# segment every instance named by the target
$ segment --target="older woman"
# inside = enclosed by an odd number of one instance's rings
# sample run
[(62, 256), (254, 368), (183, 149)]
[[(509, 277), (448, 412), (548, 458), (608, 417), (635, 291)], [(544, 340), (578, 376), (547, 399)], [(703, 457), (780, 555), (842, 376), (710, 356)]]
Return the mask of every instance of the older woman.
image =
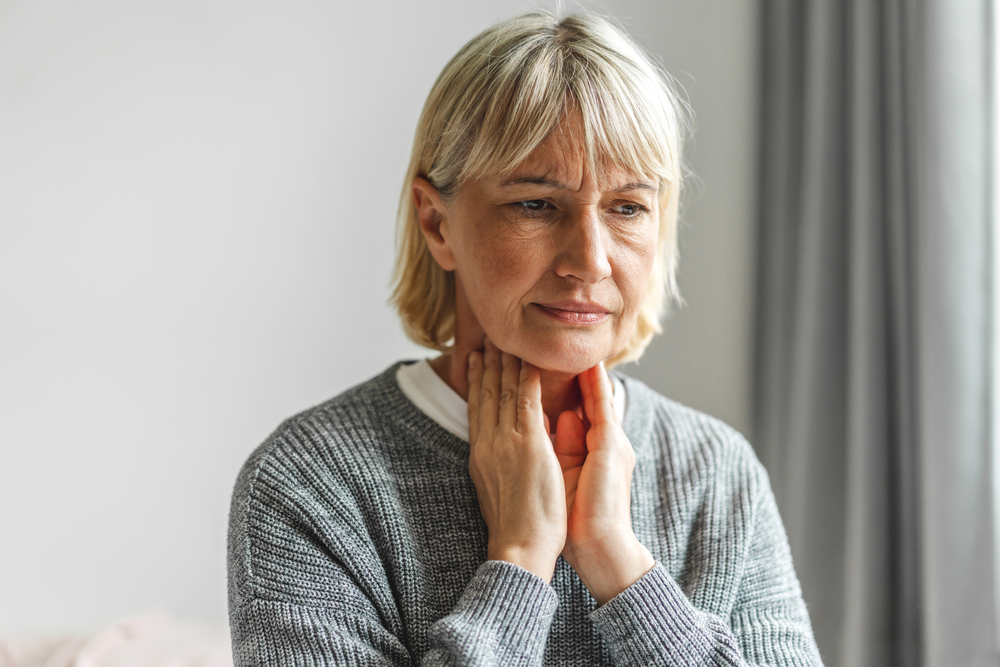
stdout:
[(394, 298), (410, 337), (443, 353), (431, 361), (400, 363), (358, 387), (287, 421), (249, 459), (238, 480), (232, 504), (229, 563), (231, 624), (238, 665), (816, 665), (820, 662), (767, 477), (747, 443), (725, 424), (665, 399), (637, 381), (604, 369), (639, 356), (656, 331), (665, 300), (675, 294), (676, 224), (681, 178), (682, 113), (670, 87), (642, 51), (606, 21), (592, 16), (555, 17), (537, 12), (517, 17), (479, 34), (452, 59), (435, 84), (421, 116), (403, 196), (400, 254)]

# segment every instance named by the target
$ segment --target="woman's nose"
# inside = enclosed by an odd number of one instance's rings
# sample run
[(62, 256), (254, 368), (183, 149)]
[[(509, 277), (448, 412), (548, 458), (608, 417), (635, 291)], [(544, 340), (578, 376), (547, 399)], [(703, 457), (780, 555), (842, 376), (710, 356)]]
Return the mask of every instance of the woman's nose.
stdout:
[(560, 277), (574, 278), (586, 284), (595, 284), (612, 275), (607, 245), (610, 241), (608, 231), (603, 224), (598, 212), (589, 210), (576, 213), (560, 227), (561, 235), (555, 270)]

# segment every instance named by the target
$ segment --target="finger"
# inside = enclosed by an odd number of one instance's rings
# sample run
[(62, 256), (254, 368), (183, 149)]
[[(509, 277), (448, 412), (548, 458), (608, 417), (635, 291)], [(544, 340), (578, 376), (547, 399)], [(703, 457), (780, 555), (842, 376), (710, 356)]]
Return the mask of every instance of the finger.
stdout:
[(495, 432), (498, 423), (499, 399), (501, 380), (501, 355), (498, 349), (487, 338), (483, 356), (483, 375), (479, 398), (479, 414), (478, 419), (479, 433), (491, 434)]
[(518, 419), (518, 399), (521, 365), (520, 359), (504, 351), (501, 355), (502, 368), (499, 407), (499, 425), (503, 432), (510, 432), (516, 430)]
[(554, 449), (563, 471), (576, 467), (581, 466), (586, 458), (585, 429), (583, 422), (575, 412), (567, 411), (561, 413), (557, 422)]
[(517, 407), (518, 430), (523, 431), (528, 428), (537, 427), (545, 428), (546, 435), (548, 433), (547, 418), (544, 414), (541, 403), (541, 387), (540, 372), (538, 368), (528, 362), (521, 360), (520, 362)]
[(584, 403), (588, 418), (592, 425), (597, 426), (617, 423), (617, 416), (614, 409), (613, 396), (611, 382), (602, 362), (588, 370), (591, 400)]
[(598, 364), (599, 406), (607, 421), (618, 424), (617, 412), (615, 408), (614, 397), (614, 385), (603, 361)]
[(591, 422), (590, 415), (594, 413), (595, 409), (594, 404), (594, 391), (592, 387), (592, 381), (591, 368), (579, 374), (577, 377), (578, 384), (580, 388), (584, 415)]
[(469, 426), (469, 438), (470, 446), (474, 445), (478, 437), (479, 429), (478, 423), (479, 413), (479, 397), (482, 385), (483, 369), (483, 361), (481, 353), (473, 350), (467, 357), (467, 367), (468, 391), (467, 410)]

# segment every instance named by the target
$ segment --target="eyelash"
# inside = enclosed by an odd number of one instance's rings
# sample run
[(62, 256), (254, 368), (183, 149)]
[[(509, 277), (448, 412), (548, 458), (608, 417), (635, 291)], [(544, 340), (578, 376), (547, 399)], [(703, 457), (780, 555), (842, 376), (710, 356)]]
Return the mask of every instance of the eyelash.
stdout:
[[(548, 208), (551, 208), (551, 204), (544, 200), (524, 200), (515, 202), (510, 205), (518, 209), (525, 215), (534, 217), (545, 214)], [(636, 210), (632, 214), (618, 213), (625, 218), (635, 218), (641, 215), (650, 212), (648, 208), (639, 204), (631, 203), (617, 204), (614, 208), (632, 207)], [(529, 208), (527, 204), (541, 204), (544, 208)]]

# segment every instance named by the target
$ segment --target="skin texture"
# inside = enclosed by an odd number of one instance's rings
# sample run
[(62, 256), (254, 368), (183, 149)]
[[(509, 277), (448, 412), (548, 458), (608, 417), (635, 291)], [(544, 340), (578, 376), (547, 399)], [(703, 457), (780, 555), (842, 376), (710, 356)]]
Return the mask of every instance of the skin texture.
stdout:
[(601, 362), (623, 349), (636, 322), (657, 250), (656, 178), (611, 170), (600, 183), (586, 166), (579, 115), (572, 114), (509, 175), (471, 179), (446, 201), (426, 179), (415, 178), (413, 192), (423, 234), (437, 263), (455, 275), (457, 324), (454, 350), (432, 361), (432, 367), (470, 406), (470, 471), (489, 532), (488, 558), (511, 561), (550, 581), (560, 552), (602, 605), (641, 577), (655, 563), (647, 550), (634, 538), (629, 513), (629, 490), (635, 456), (613, 409), (611, 383)]

